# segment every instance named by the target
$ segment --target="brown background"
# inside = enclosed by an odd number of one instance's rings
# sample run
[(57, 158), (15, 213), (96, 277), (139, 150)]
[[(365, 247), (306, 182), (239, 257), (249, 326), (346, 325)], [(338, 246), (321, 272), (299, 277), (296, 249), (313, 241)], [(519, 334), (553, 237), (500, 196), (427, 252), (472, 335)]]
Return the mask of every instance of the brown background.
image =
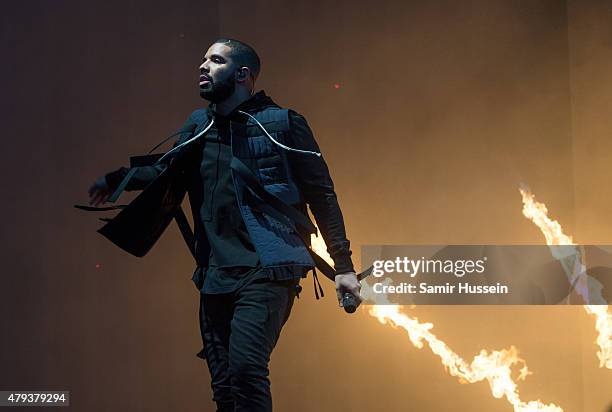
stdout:
[[(197, 68), (208, 45), (219, 36), (243, 38), (259, 51), (263, 64), (259, 85), (281, 105), (296, 109), (308, 118), (331, 168), (357, 262), (362, 244), (544, 243), (540, 230), (522, 216), (518, 183), (527, 183), (576, 242), (612, 244), (611, 148), (612, 66), (612, 5), (606, 1), (524, 0), (326, 2), (263, 0), (220, 2), (104, 1), (38, 1), (4, 4), (1, 15), (0, 114), (3, 139), (2, 272), (0, 287), (0, 390), (53, 389), (71, 391), (73, 411), (186, 411), (213, 410), (207, 370), (195, 354), (201, 347), (197, 322), (198, 295), (190, 280), (193, 263), (174, 225), (144, 260), (129, 256), (94, 232), (101, 224), (94, 215), (72, 209), (72, 204), (86, 202), (86, 190), (97, 176), (127, 163), (128, 155), (141, 154), (179, 126), (192, 109), (204, 105), (197, 95)], [(511, 411), (508, 403), (493, 398), (486, 382), (463, 386), (446, 372), (428, 348), (415, 349), (402, 331), (381, 325), (364, 310), (350, 317), (336, 307), (331, 283), (325, 283), (326, 298), (316, 303), (309, 278), (270, 363), (276, 411)], [(557, 403), (567, 411), (605, 411), (612, 399), (612, 371), (597, 367), (594, 321), (581, 307), (421, 307), (405, 310), (435, 325), (433, 332), (467, 360), (483, 349), (500, 349), (515, 345), (534, 373), (518, 386), (522, 399)]]

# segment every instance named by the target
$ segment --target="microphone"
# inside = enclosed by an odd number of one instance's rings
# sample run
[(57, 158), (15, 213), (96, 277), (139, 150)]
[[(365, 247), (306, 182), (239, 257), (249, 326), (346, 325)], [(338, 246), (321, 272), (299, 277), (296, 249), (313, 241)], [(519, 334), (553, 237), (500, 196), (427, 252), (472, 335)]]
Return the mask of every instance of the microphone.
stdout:
[(346, 292), (343, 296), (341, 302), (342, 305), (345, 311), (346, 312), (350, 314), (350, 313), (354, 313), (359, 305), (355, 296), (348, 292)]
[[(355, 312), (360, 303), (354, 295), (349, 292), (345, 292), (342, 297), (341, 302), (342, 307), (344, 308), (345, 312), (350, 314)], [(356, 275), (358, 280), (360, 281), (364, 279), (371, 274), (373, 270), (373, 266), (370, 266), (369, 268), (361, 272)]]

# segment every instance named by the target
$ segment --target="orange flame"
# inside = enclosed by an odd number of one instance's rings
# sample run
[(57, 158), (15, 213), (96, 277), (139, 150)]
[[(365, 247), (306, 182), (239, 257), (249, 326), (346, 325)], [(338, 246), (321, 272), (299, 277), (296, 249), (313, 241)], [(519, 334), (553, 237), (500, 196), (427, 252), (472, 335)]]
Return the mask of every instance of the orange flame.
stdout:
[[(552, 220), (547, 216), (548, 210), (544, 204), (536, 201), (534, 195), (526, 188), (519, 188), (523, 202), (523, 215), (534, 222), (540, 229), (544, 235), (548, 245), (574, 245), (572, 238), (564, 234), (560, 225), (557, 221)], [(600, 363), (600, 367), (605, 367), (612, 370), (612, 314), (608, 312), (608, 305), (585, 305), (584, 307), (587, 313), (595, 316), (598, 335), (596, 342), (600, 349), (597, 353)]]
[(326, 245), (321, 235), (319, 230), (319, 236), (311, 234), (311, 249), (314, 251), (328, 263), (329, 263), (333, 268), (334, 264), (333, 260), (327, 251)]
[[(514, 407), (514, 412), (563, 412), (563, 409), (553, 404), (546, 405), (538, 401), (524, 402), (520, 400), (516, 383), (511, 376), (513, 366), (521, 364), (516, 380), (523, 380), (531, 373), (528, 369), (524, 360), (518, 357), (518, 350), (512, 346), (508, 350), (494, 351), (490, 353), (483, 349), (478, 356), (474, 357), (470, 364), (465, 361), (432, 333), (430, 331), (434, 325), (430, 323), (421, 323), (416, 319), (399, 312), (399, 305), (386, 304), (388, 305), (373, 305), (368, 313), (375, 317), (383, 324), (389, 324), (393, 327), (401, 327), (407, 332), (410, 340), (415, 347), (422, 348), (425, 341), (433, 352), (439, 356), (447, 371), (453, 376), (459, 377), (461, 383), (473, 383), (488, 380), (492, 393), (495, 398), (505, 397)], [(326, 247), (323, 238), (311, 235), (312, 249), (323, 257), (333, 266), (333, 261), (326, 252)], [(363, 288), (369, 288), (368, 282), (363, 282)]]
[(451, 375), (459, 377), (461, 383), (473, 383), (488, 380), (494, 398), (505, 397), (513, 406), (515, 412), (563, 412), (562, 408), (553, 404), (544, 404), (538, 400), (526, 402), (520, 400), (516, 383), (511, 376), (513, 365), (522, 364), (516, 380), (523, 380), (531, 373), (528, 369), (524, 360), (518, 357), (518, 351), (513, 345), (507, 350), (493, 351), (489, 353), (483, 349), (469, 364), (453, 351), (442, 341), (429, 331), (434, 326), (430, 323), (419, 323), (417, 319), (399, 313), (399, 305), (373, 305), (369, 313), (374, 316), (383, 324), (389, 323), (393, 326), (403, 328), (407, 333), (413, 345), (418, 348), (423, 348), (423, 341), (427, 342), (432, 352), (439, 356), (444, 366)]

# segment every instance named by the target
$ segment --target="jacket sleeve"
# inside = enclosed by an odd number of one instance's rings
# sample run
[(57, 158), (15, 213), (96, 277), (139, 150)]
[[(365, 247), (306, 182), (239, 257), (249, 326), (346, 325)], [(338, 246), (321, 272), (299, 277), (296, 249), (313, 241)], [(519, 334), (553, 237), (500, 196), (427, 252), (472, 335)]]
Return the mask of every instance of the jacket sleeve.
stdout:
[[(142, 190), (148, 186), (167, 166), (164, 164), (153, 166), (145, 166), (133, 167), (137, 170), (132, 176), (125, 188), (126, 191)], [(116, 189), (132, 168), (122, 167), (105, 175), (106, 182), (112, 190)]]
[[(150, 183), (158, 177), (163, 170), (168, 166), (165, 162), (154, 166), (142, 166), (134, 167), (135, 171), (125, 188), (126, 191), (144, 190)], [(105, 175), (106, 182), (112, 190), (115, 190), (120, 184), (132, 168), (127, 167), (120, 167), (120, 168)], [(191, 133), (186, 132), (181, 134), (179, 139), (173, 144), (173, 148), (189, 138)], [(192, 116), (189, 117), (182, 127), (184, 129), (193, 124)]]
[[(327, 247), (328, 252), (334, 261), (334, 265), (337, 273), (343, 273), (354, 271), (351, 255), (350, 243), (347, 237), (343, 218), (328, 167), (323, 157), (310, 154), (288, 151), (287, 153), (292, 173), (298, 186), (305, 198), (315, 219)], [(304, 117), (293, 111), (289, 111), (290, 132), (289, 137), (289, 146), (298, 149), (320, 152), (319, 147)]]

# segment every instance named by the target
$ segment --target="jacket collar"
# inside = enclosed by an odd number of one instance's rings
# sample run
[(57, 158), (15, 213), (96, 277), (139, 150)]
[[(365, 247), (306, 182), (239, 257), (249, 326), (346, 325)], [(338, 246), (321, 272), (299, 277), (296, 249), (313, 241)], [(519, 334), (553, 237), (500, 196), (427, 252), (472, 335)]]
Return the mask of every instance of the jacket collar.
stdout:
[[(260, 91), (251, 96), (248, 100), (244, 101), (225, 117), (230, 118), (242, 117), (238, 112), (239, 110), (244, 112), (253, 113), (261, 110), (266, 107), (272, 106), (279, 107), (269, 96), (267, 96), (264, 90), (260, 90)], [(216, 112), (216, 103), (211, 103), (208, 107), (211, 114), (215, 117), (224, 117)]]

